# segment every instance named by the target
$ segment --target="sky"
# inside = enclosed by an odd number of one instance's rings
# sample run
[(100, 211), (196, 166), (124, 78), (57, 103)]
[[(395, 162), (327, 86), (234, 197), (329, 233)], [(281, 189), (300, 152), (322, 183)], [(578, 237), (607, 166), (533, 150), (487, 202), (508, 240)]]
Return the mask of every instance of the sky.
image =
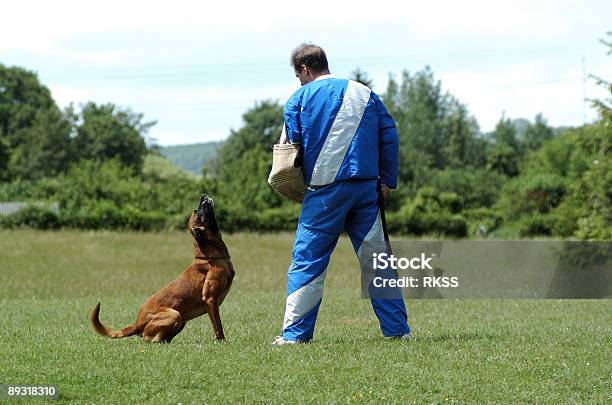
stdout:
[(297, 2), (277, 1), (115, 1), (93, 2), (58, 0), (50, 2), (0, 0), (0, 63), (9, 66), (17, 65), (36, 72), (60, 107), (88, 102), (111, 103), (144, 114), (145, 121), (157, 121), (148, 134), (162, 146), (221, 140), (243, 125), (242, 114), (259, 100), (272, 99), (284, 103), (299, 86), (288, 60), (292, 49), (303, 42), (312, 42), (325, 48), (333, 75), (346, 78), (358, 67), (374, 81), (373, 91), (383, 94), (390, 75), (399, 78), (403, 69), (413, 73), (429, 65), (444, 89), (460, 100), (477, 120), (483, 133), (492, 130), (501, 117), (532, 119), (541, 112), (552, 126), (572, 126), (595, 120), (596, 114), (584, 99), (605, 97), (605, 90), (596, 86), (589, 73), (612, 80), (612, 55), (606, 55), (606, 47), (599, 42), (612, 28), (612, 2), (608, 1), (448, 1), (318, 1)]

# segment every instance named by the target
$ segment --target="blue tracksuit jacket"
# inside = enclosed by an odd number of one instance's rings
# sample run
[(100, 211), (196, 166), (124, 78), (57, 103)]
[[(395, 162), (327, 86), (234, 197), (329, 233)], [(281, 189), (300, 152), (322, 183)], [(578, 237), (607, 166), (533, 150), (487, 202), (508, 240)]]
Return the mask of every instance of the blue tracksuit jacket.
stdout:
[(284, 109), (285, 129), (291, 143), (302, 142), (304, 153), (304, 171), (306, 184), (310, 186), (320, 186), (347, 179), (375, 179), (380, 177), (381, 182), (394, 189), (397, 183), (399, 143), (395, 123), (378, 96), (367, 87), (352, 80), (334, 78), (325, 75), (299, 88), (287, 102)]

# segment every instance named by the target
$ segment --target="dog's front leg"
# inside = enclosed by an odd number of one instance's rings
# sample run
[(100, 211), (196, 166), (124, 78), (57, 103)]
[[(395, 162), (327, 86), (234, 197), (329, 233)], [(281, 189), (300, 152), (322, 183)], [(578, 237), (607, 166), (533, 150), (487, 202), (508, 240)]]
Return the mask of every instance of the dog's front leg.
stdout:
[(223, 340), (225, 339), (222, 325), (219, 312), (219, 308), (218, 301), (216, 297), (210, 297), (204, 300), (207, 307), (207, 311), (212, 324), (213, 329), (217, 340)]

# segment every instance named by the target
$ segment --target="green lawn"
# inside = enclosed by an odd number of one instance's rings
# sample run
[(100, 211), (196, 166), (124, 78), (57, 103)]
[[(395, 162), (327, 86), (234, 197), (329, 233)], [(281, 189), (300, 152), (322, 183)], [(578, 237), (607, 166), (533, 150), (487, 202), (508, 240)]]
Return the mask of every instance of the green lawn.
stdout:
[(216, 344), (207, 316), (191, 321), (170, 345), (145, 344), (138, 336), (113, 341), (96, 335), (89, 326), (88, 313), (101, 300), (101, 320), (115, 329), (130, 324), (145, 298), (177, 275), (191, 260), (191, 242), (188, 233), (137, 233), (0, 231), (0, 384), (57, 384), (61, 401), (109, 403), (313, 402), (488, 403), (611, 403), (612, 300), (407, 300), (409, 320), (417, 339), (404, 342), (383, 340), (368, 300), (359, 299), (359, 270), (349, 243), (343, 238), (332, 260), (313, 344), (276, 348), (269, 345), (281, 326), (292, 235), (227, 234), (226, 238), (237, 273), (233, 288), (220, 310), (228, 341)]

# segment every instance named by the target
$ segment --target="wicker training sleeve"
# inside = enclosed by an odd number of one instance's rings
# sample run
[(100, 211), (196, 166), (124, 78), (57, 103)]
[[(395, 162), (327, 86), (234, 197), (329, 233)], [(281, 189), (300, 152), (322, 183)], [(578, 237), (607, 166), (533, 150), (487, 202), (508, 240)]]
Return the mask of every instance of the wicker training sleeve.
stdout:
[(306, 192), (306, 186), (304, 181), (303, 168), (300, 166), (296, 167), (296, 160), (299, 154), (301, 144), (297, 143), (293, 144), (287, 143), (278, 143), (273, 146), (273, 157), (272, 168), (268, 178), (268, 183), (274, 191), (287, 198), (298, 203), (302, 203)]

